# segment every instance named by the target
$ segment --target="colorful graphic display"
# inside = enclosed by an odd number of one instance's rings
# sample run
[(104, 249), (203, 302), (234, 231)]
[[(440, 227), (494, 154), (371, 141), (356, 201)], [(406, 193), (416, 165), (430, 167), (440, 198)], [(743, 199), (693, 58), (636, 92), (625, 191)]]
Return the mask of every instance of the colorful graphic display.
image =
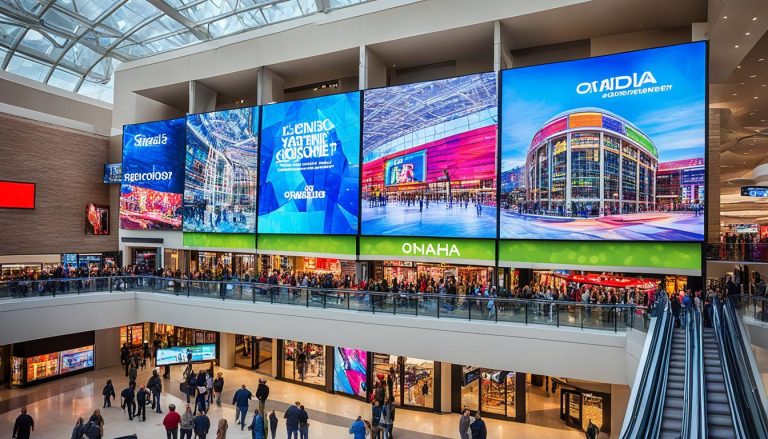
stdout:
[(109, 222), (109, 206), (98, 205), (90, 203), (86, 206), (85, 221), (85, 234), (90, 235), (110, 235)]
[(368, 352), (363, 350), (351, 349), (338, 347), (335, 349), (334, 372), (334, 391), (340, 392), (361, 397), (366, 397), (367, 391), (366, 384), (366, 380), (368, 368)]
[(360, 125), (360, 94), (354, 92), (299, 101), (268, 105), (263, 108), (260, 159), (259, 216), (258, 233), (309, 234), (356, 234), (358, 218)]
[(123, 179), (120, 198), (120, 227), (124, 229), (137, 230), (181, 230), (182, 222), (182, 197), (184, 186), (184, 166), (185, 118), (123, 126)]
[(94, 365), (94, 346), (86, 346), (79, 348), (60, 352), (60, 357), (61, 365), (60, 369), (62, 374), (95, 366)]
[(5, 181), (0, 181), (0, 208), (25, 209), (35, 209), (36, 184), (32, 183)]
[(186, 146), (184, 203), (184, 231), (224, 233), (256, 233), (256, 198), (257, 192), (259, 111), (257, 107), (252, 107), (200, 114), (189, 115), (186, 120)]
[(104, 164), (104, 175), (103, 182), (106, 184), (118, 184), (122, 182), (122, 163), (116, 163), (112, 164)]
[(650, 240), (701, 241), (704, 237), (704, 180), (706, 93), (706, 43), (700, 42), (586, 59), (502, 71), (502, 127), (501, 238), (571, 240)]
[(363, 115), (362, 235), (496, 238), (496, 185), (497, 95), (496, 74), (488, 73), (365, 91)]
[[(156, 359), (156, 366), (187, 363), (188, 361), (195, 362), (202, 362), (216, 360), (216, 344), (202, 344), (200, 345), (181, 347), (173, 347), (158, 349)], [(189, 356), (191, 353), (191, 360)]]

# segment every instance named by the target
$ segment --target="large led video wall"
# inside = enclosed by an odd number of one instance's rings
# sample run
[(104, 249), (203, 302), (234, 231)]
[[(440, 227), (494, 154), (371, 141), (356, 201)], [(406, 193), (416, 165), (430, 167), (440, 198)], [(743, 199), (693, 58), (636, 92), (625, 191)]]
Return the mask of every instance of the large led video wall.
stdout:
[(123, 177), (120, 196), (120, 227), (124, 229), (137, 230), (182, 230), (182, 195), (184, 191), (184, 166), (185, 118), (123, 126)]
[(336, 347), (334, 351), (334, 391), (361, 397), (366, 397), (367, 393), (366, 383), (368, 370), (368, 352), (364, 350)]
[(501, 95), (502, 155), (500, 237), (516, 239), (588, 240), (648, 240), (701, 241), (704, 237), (704, 178), (686, 178), (705, 174), (706, 44), (701, 42), (503, 71)]
[(260, 156), (258, 233), (307, 234), (356, 234), (358, 219), (360, 127), (360, 93), (353, 92), (298, 101), (274, 104), (263, 107)]
[(186, 146), (183, 231), (196, 232), (239, 233), (256, 233), (256, 198), (257, 194), (259, 107), (253, 107), (191, 115), (186, 118)]
[(496, 238), (496, 160), (497, 138), (497, 86), (494, 72), (364, 91), (363, 128), (362, 223), (361, 234), (366, 235)]

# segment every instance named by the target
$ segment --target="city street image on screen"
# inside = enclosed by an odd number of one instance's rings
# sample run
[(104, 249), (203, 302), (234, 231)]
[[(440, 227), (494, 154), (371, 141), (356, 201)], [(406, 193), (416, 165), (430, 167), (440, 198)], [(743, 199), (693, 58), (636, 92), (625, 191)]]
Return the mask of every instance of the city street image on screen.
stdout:
[(705, 173), (705, 97), (706, 43), (687, 44), (567, 62), (502, 71), (502, 116), (501, 209), (500, 238), (523, 239), (587, 240), (591, 239), (701, 241), (704, 237)]
[(258, 159), (258, 108), (243, 108), (187, 116), (187, 139), (185, 169), (184, 212), (184, 230), (192, 232), (255, 233), (255, 205)]
[(496, 238), (496, 174), (497, 86), (494, 72), (364, 91), (362, 197), (362, 235)]

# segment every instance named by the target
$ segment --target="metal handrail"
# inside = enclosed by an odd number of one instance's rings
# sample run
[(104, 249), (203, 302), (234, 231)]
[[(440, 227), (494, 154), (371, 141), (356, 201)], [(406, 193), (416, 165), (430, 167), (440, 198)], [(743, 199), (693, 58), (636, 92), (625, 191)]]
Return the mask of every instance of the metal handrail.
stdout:
[[(595, 325), (595, 329), (611, 329), (615, 332), (625, 328), (644, 330), (648, 311), (645, 307), (632, 304), (593, 304), (577, 302), (492, 296), (456, 295), (398, 292), (383, 292), (347, 289), (331, 289), (258, 283), (238, 280), (220, 281), (149, 276), (108, 276), (106, 277), (60, 278), (40, 280), (16, 280), (0, 282), (0, 294), (18, 298), (65, 294), (128, 290), (170, 293), (177, 295), (216, 297), (226, 301), (233, 298), (231, 291), (237, 291), (241, 301), (248, 294), (254, 303), (258, 301), (288, 305), (300, 305), (296, 301), (285, 299), (298, 297), (305, 299), (301, 305), (308, 307), (339, 308), (339, 303), (347, 303), (347, 309), (352, 309), (351, 299), (359, 299), (370, 307), (370, 312), (404, 313), (441, 318), (461, 318), (465, 313), (467, 320), (499, 321), (499, 313), (511, 310), (525, 314), (525, 323), (529, 324), (529, 314), (536, 316), (548, 314), (551, 322), (542, 324), (561, 326), (560, 312), (564, 310), (580, 314), (580, 323), (576, 324), (584, 329), (585, 317), (597, 315), (604, 319), (602, 325)], [(643, 315), (643, 321), (640, 327), (635, 326), (636, 315)], [(418, 309), (428, 304), (435, 307), (428, 311)], [(357, 305), (354, 310), (365, 311)]]
[(683, 432), (681, 437), (707, 439), (706, 387), (704, 381), (703, 339), (702, 318), (698, 308), (693, 306), (684, 310), (687, 314), (686, 323), (686, 356), (685, 387), (685, 399), (691, 403), (684, 405), (683, 416)]

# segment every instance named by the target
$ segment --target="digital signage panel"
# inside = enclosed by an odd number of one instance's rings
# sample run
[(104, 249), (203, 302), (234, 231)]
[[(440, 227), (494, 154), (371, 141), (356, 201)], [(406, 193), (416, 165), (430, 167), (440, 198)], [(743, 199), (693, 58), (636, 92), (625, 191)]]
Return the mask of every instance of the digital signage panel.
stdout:
[(62, 374), (94, 366), (94, 346), (87, 346), (79, 348), (60, 352), (60, 357), (61, 365), (60, 369)]
[(186, 118), (186, 149), (184, 199), (184, 231), (193, 232), (238, 233), (256, 233), (256, 200), (257, 192), (259, 107), (252, 107), (192, 115)]
[(360, 96), (358, 92), (354, 92), (264, 106), (262, 110), (262, 119), (259, 181), (259, 210), (258, 233), (307, 234), (327, 234), (348, 235), (357, 233), (359, 196)]
[(768, 197), (768, 186), (741, 186), (741, 196), (748, 197)]
[(90, 203), (86, 206), (85, 219), (85, 234), (90, 235), (110, 235), (109, 220), (109, 206)]
[(106, 184), (118, 184), (122, 183), (122, 163), (115, 163), (111, 164), (104, 164), (104, 173), (103, 182)]
[(184, 188), (184, 166), (185, 118), (123, 126), (123, 178), (120, 197), (120, 228), (134, 230), (181, 230), (182, 222), (182, 196)]
[(334, 391), (361, 397), (366, 397), (367, 391), (366, 382), (368, 367), (368, 352), (363, 350), (343, 348), (338, 346), (335, 350), (334, 371)]
[(25, 209), (35, 209), (36, 184), (32, 183), (7, 181), (0, 181), (0, 208)]
[[(501, 185), (500, 238), (564, 240), (702, 241), (704, 237), (704, 190), (691, 190), (692, 186), (703, 185), (705, 147), (706, 85), (706, 42), (687, 44), (503, 71), (501, 75), (501, 174), (521, 176), (516, 185)], [(686, 170), (677, 165), (701, 164)]]
[(496, 184), (497, 114), (497, 84), (495, 72), (364, 91), (361, 234), (372, 236), (396, 236), (496, 238)]
[[(216, 344), (202, 344), (193, 346), (181, 347), (171, 347), (158, 349), (156, 356), (156, 365), (160, 366), (187, 363), (188, 361), (195, 362), (202, 362), (216, 360)], [(191, 360), (188, 358), (191, 353)]]

